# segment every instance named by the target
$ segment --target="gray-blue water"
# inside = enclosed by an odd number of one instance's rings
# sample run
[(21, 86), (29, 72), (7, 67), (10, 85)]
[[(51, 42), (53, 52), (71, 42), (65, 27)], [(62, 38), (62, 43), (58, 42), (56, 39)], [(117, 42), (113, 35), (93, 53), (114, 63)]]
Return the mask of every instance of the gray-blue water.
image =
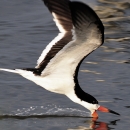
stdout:
[[(100, 130), (112, 130), (110, 129), (119, 130), (130, 130), (130, 54), (130, 0), (97, 0), (81, 0), (91, 6), (97, 13), (101, 19), (105, 27), (105, 40), (104, 45), (87, 57), (82, 64), (80, 69), (79, 78), (80, 85), (83, 89), (98, 99), (100, 104), (109, 108), (121, 114), (120, 116), (104, 113), (99, 113), (99, 119), (93, 122), (91, 118), (85, 118), (89, 116), (89, 111), (79, 105), (74, 103), (64, 96), (49, 92), (18, 75), (5, 72), (0, 72), (0, 130), (66, 130), (85, 130), (89, 129)], [(17, 68), (34, 67), (39, 56), (47, 44), (57, 35), (58, 31), (52, 19), (51, 15), (41, 0), (10, 0), (0, 0), (0, 68)]]

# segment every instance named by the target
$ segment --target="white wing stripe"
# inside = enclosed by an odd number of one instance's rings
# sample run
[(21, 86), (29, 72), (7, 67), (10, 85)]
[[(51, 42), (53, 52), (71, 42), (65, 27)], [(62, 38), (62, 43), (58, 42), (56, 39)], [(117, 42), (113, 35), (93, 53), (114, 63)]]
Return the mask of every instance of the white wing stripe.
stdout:
[(58, 18), (54, 12), (52, 12), (52, 14), (54, 18), (55, 19), (53, 19), (56, 24), (56, 25), (58, 28), (60, 32), (65, 33), (66, 31), (60, 23), (59, 24)]
[(64, 37), (64, 33), (59, 33), (57, 37), (56, 37), (49, 43), (45, 49), (44, 51), (43, 49), (43, 51), (37, 62), (37, 66), (35, 68), (39, 67), (38, 66), (43, 60), (47, 54), (51, 49), (53, 45), (55, 45), (58, 41)]
[(57, 37), (56, 37), (49, 43), (45, 49), (45, 51), (44, 49), (41, 55), (37, 61), (37, 66), (34, 68), (38, 68), (39, 65), (43, 60), (47, 54), (51, 49), (53, 45), (54, 45), (63, 38), (66, 32), (66, 31), (63, 27), (59, 22), (55, 13), (53, 11), (52, 14), (54, 18), (53, 20), (54, 20), (57, 26), (61, 33), (59, 33)]

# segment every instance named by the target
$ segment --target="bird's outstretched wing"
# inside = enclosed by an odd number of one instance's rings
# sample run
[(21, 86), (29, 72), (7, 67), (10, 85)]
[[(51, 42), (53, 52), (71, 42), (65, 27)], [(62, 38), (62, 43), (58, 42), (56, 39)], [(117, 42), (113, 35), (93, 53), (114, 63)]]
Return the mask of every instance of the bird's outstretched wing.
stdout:
[(93, 10), (88, 6), (83, 3), (79, 2), (72, 2), (68, 0), (44, 0), (45, 5), (46, 5), (52, 14), (54, 18), (54, 20), (61, 33), (49, 44), (43, 52), (38, 61), (38, 66), (37, 64), (36, 68), (39, 69), (40, 75), (47, 75), (53, 72), (54, 74), (58, 74), (58, 75), (62, 74), (67, 75), (74, 75), (76, 69), (84, 58), (102, 44), (104, 40), (104, 28), (102, 23), (99, 18)]
[(53, 57), (55, 57), (56, 54), (66, 45), (72, 40), (72, 35), (71, 31), (73, 27), (71, 15), (71, 12), (69, 6), (69, 0), (43, 0), (45, 4), (46, 5), (53, 16), (53, 19), (57, 26), (60, 32), (57, 37), (52, 40), (43, 51), (37, 62), (37, 64), (36, 68), (39, 68), (40, 70), (40, 72), (46, 67)]

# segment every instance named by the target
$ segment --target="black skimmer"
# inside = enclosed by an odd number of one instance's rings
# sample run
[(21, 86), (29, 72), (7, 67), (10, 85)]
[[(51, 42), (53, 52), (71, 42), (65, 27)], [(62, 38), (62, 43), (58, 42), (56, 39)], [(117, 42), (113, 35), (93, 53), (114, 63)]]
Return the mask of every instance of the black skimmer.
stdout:
[(57, 37), (52, 40), (43, 51), (37, 62), (37, 66), (35, 68), (15, 69), (14, 70), (1, 68), (0, 70), (16, 73), (37, 84), (49, 91), (65, 95), (74, 102), (79, 104), (90, 110), (92, 117), (98, 117), (97, 110), (104, 112), (108, 112), (119, 115), (119, 114), (109, 109), (99, 105), (97, 100), (92, 96), (82, 90), (78, 82), (78, 78), (77, 78), (80, 65), (86, 56), (87, 56), (96, 49), (103, 44), (104, 40), (104, 27), (101, 21), (95, 12), (87, 5), (81, 2), (73, 2), (69, 0), (43, 0), (44, 3), (48, 8), (51, 13), (58, 28), (60, 32)]

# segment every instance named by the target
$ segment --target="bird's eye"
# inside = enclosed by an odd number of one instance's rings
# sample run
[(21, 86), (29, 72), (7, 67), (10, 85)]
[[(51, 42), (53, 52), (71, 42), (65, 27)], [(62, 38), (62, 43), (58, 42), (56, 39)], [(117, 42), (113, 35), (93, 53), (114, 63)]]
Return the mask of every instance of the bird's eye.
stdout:
[(94, 104), (98, 104), (98, 102), (94, 100), (93, 103)]
[(93, 105), (94, 104), (97, 102), (93, 101)]

